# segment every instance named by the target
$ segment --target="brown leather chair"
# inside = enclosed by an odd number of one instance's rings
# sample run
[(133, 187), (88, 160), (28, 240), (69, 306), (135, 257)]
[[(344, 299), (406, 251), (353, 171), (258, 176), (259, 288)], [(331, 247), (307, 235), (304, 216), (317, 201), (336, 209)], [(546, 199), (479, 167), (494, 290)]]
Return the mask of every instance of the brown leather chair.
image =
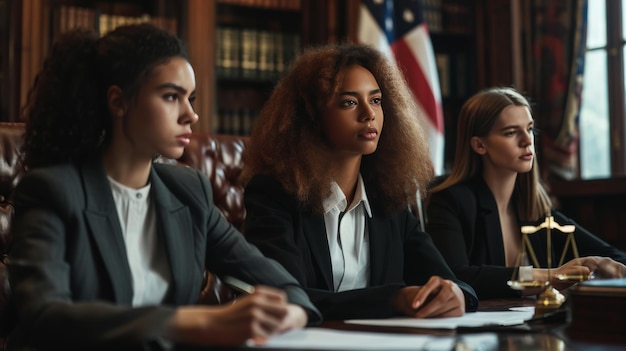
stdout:
[(8, 306), (8, 300), (10, 293), (6, 263), (11, 237), (11, 225), (14, 212), (13, 207), (11, 202), (12, 194), (17, 184), (23, 173), (22, 167), (18, 162), (18, 153), (22, 143), (22, 137), (24, 130), (23, 124), (19, 123), (0, 123), (0, 349), (4, 349), (4, 345), (3, 338), (7, 330), (11, 319), (9, 315)]
[[(242, 136), (201, 134), (193, 134), (191, 142), (180, 159), (176, 160), (161, 159), (160, 162), (188, 165), (202, 171), (208, 178), (212, 185), (214, 196), (214, 201), (224, 216), (238, 229), (242, 230), (245, 217), (245, 208), (243, 202), (243, 189), (238, 179), (244, 164), (242, 156), (248, 138)], [(0, 350), (5, 348), (1, 337), (5, 335), (10, 318), (7, 306), (10, 290), (7, 274), (6, 260), (11, 240), (11, 224), (14, 212), (11, 201), (13, 192), (24, 171), (18, 162), (24, 127), (24, 123), (16, 123), (0, 122)], [(233, 297), (232, 291), (222, 285), (218, 278), (207, 272), (207, 282), (199, 296), (198, 304), (212, 304), (226, 301)]]
[(242, 155), (248, 137), (234, 135), (202, 134), (197, 133), (192, 135), (191, 141), (182, 156), (178, 161), (196, 168), (206, 174), (212, 185), (214, 202), (228, 221), (242, 232), (246, 213), (243, 201), (243, 187), (238, 180), (244, 165)]

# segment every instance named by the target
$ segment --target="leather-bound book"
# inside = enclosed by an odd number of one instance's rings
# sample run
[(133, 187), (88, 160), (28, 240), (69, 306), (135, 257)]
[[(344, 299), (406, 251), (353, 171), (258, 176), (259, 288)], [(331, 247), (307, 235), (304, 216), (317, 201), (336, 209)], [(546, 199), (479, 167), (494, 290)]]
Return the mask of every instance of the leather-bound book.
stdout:
[(570, 309), (569, 324), (566, 330), (569, 337), (573, 339), (617, 343), (626, 343), (626, 277), (617, 279), (603, 279), (584, 281), (569, 289)]

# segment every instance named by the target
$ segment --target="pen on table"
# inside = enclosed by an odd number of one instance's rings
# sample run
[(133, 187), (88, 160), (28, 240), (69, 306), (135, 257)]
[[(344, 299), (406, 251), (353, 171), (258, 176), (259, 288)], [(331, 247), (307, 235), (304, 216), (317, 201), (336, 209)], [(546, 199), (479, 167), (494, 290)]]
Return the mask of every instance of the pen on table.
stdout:
[(255, 292), (255, 288), (254, 286), (236, 278), (231, 276), (225, 276), (221, 279), (225, 284), (234, 290), (241, 293), (251, 294)]

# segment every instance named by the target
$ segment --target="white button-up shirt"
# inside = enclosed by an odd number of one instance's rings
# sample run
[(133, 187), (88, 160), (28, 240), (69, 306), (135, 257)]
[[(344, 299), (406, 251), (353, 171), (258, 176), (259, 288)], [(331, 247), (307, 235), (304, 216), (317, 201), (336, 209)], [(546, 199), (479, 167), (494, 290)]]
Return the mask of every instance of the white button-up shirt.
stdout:
[(168, 291), (169, 283), (171, 279), (171, 273), (163, 242), (158, 237), (156, 226), (156, 216), (152, 202), (149, 197), (150, 193), (150, 184), (140, 189), (135, 189), (125, 186), (109, 177), (112, 191), (124, 240), (132, 278), (133, 290), (133, 297), (132, 306), (152, 305), (162, 303)]
[(369, 240), (366, 224), (366, 215), (371, 218), (372, 216), (362, 177), (359, 175), (356, 192), (352, 203), (348, 206), (346, 197), (334, 181), (331, 186), (331, 194), (323, 201), (326, 231), (332, 266), (334, 288), (335, 292), (367, 287), (369, 283), (369, 263), (370, 259)]

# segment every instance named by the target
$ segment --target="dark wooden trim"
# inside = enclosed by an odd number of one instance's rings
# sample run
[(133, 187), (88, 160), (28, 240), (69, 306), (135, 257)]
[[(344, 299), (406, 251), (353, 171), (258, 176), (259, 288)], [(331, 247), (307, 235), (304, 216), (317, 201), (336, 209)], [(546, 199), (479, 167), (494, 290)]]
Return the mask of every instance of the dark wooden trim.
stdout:
[(21, 0), (7, 0), (7, 17), (0, 20), (6, 20), (6, 47), (2, 47), (4, 57), (3, 58), (2, 74), (4, 74), (2, 91), (4, 95), (2, 103), (8, 116), (3, 116), (3, 121), (18, 121), (20, 114), (19, 98), (20, 84), (20, 75), (21, 67), (20, 50), (22, 30), (19, 19), (22, 17), (22, 11)]
[(551, 193), (557, 200), (555, 206), (582, 226), (607, 242), (621, 249), (626, 251), (626, 236), (623, 231), (626, 226), (626, 177), (590, 180), (560, 181), (551, 184)]
[(476, 48), (475, 52), (476, 66), (476, 90), (487, 87), (487, 82), (486, 78), (487, 66), (486, 60), (487, 46), (486, 34), (487, 30), (487, 17), (486, 0), (479, 0), (475, 2), (474, 16), (475, 14), (475, 38)]
[(306, 46), (325, 43), (330, 34), (328, 26), (329, 6), (328, 1), (301, 1), (302, 6), (301, 10), (302, 14), (302, 35), (301, 42), (303, 47)]
[(550, 186), (550, 194), (560, 197), (581, 196), (598, 196), (609, 195), (626, 194), (626, 177), (621, 177), (617, 178), (600, 179), (588, 180), (560, 181), (552, 182)]
[[(626, 175), (626, 135), (624, 87), (624, 62), (622, 29), (623, 23), (621, 5), (621, 1), (606, 1), (607, 17), (607, 59), (608, 71), (609, 111), (611, 131), (610, 139), (611, 159), (611, 176), (621, 176)], [(621, 77), (621, 79), (611, 79), (611, 77)]]
[(342, 17), (340, 14), (340, 21), (345, 21), (346, 25), (344, 30), (347, 41), (354, 42), (358, 42), (358, 28), (360, 12), (360, 7), (361, 3), (360, 0), (346, 0), (342, 1), (344, 8)]
[(196, 86), (197, 96), (194, 108), (200, 118), (198, 122), (194, 127), (194, 132), (207, 133), (212, 133), (212, 124), (215, 114), (215, 57), (215, 1), (193, 0), (187, 0), (186, 7), (187, 17), (183, 20), (187, 22), (187, 29), (184, 35), (187, 39), (187, 43), (190, 61), (194, 69), (197, 81)]
[[(510, 1), (494, 0), (486, 0), (484, 11), (485, 9), (486, 29), (485, 27), (486, 62), (485, 83), (489, 86), (509, 86), (514, 83), (513, 72), (513, 53), (512, 26), (511, 19), (513, 15)], [(515, 52), (519, 52), (518, 48)]]

